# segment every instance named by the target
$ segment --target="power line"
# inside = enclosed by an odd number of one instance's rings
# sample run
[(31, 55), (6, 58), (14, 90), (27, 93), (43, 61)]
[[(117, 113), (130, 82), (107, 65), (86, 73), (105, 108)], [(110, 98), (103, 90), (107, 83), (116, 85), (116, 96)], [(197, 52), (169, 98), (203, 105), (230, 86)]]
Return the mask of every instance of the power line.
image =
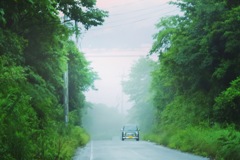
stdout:
[(168, 3), (164, 3), (164, 4), (156, 6), (152, 6), (148, 8), (144, 8), (128, 11), (130, 12), (119, 13), (111, 14), (111, 16), (118, 16), (125, 15), (131, 13), (135, 13), (135, 12), (148, 10), (156, 8), (158, 9), (163, 6), (168, 5)]
[(100, 58), (107, 58), (105, 57), (113, 58), (117, 57), (118, 58), (133, 57), (137, 57), (146, 56), (148, 55), (138, 54), (140, 55), (134, 54), (136, 55), (129, 55), (131, 54), (127, 55), (92, 55), (88, 54), (90, 55), (85, 54), (85, 57), (89, 57)]
[[(127, 5), (127, 6), (135, 4), (133, 5), (136, 5), (136, 1), (132, 2), (130, 2), (119, 5), (115, 5), (105, 9), (111, 9), (125, 6)], [(144, 0), (139, 0), (137, 1), (144, 2), (144, 1), (147, 2)], [(106, 1), (106, 3), (107, 3), (107, 2)]]
[[(163, 7), (164, 6), (165, 6), (170, 2), (166, 2), (159, 5), (155, 7), (157, 8), (153, 7), (145, 8), (134, 10), (127, 12), (119, 13), (110, 15), (112, 19), (113, 18), (115, 18), (114, 20), (113, 21), (108, 21), (108, 18), (102, 26), (98, 26), (97, 28), (93, 28), (88, 31), (92, 31), (101, 30), (105, 29), (114, 28), (118, 27), (132, 24), (141, 22), (147, 20), (153, 19), (154, 18), (159, 17), (159, 19), (163, 16), (167, 15), (167, 14), (175, 12), (179, 12), (179, 11), (176, 7), (175, 9), (168, 12), (165, 12), (160, 15), (161, 14), (160, 12), (170, 8), (166, 7)], [(127, 18), (125, 17), (121, 17), (131, 13), (141, 13), (135, 16), (133, 14), (128, 16)], [(151, 9), (155, 9), (150, 12), (146, 13), (142, 12), (143, 11), (149, 10)], [(136, 2), (132, 2), (130, 3), (124, 3), (124, 5), (133, 4), (133, 3), (136, 4)], [(114, 17), (118, 17), (118, 16), (120, 17), (124, 20), (122, 20)], [(141, 0), (141, 2), (146, 2), (145, 0)], [(123, 5), (118, 5), (115, 7), (119, 7)], [(162, 6), (162, 8), (160, 8), (161, 6)], [(117, 20), (115, 20), (115, 19), (119, 19)], [(143, 18), (144, 17), (146, 18)]]
[[(118, 25), (114, 25), (105, 27), (101, 26), (101, 28), (94, 28), (90, 31), (102, 30), (105, 29), (114, 28), (118, 27), (132, 24), (140, 22), (146, 20), (152, 19), (160, 16), (158, 15), (156, 16), (154, 16), (140, 19), (133, 21), (128, 22), (119, 24)], [(174, 9), (174, 10), (167, 12), (163, 13), (162, 17), (163, 16), (164, 16), (170, 13), (172, 13), (177, 11), (179, 10)]]
[[(160, 10), (159, 8), (156, 9), (158, 10), (153, 10), (152, 12), (144, 13), (143, 13), (139, 15), (134, 16), (130, 18), (127, 19), (130, 20), (128, 19), (132, 20), (130, 19), (135, 19), (145, 16), (152, 16), (153, 13), (154, 15), (157, 14), (161, 13), (159, 12), (155, 12)], [(117, 21), (113, 21), (107, 22), (107, 24), (110, 23), (114, 23), (119, 22), (119, 20)], [(163, 8), (165, 9), (161, 9), (162, 12), (163, 11), (167, 9), (170, 9), (168, 8)]]

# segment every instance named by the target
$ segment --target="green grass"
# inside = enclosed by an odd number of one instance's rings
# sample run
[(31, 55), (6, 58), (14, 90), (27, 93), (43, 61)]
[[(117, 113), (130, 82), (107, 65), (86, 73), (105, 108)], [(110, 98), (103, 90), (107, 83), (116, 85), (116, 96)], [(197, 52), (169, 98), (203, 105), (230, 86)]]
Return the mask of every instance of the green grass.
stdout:
[(175, 129), (164, 131), (158, 133), (145, 135), (143, 139), (150, 141), (176, 149), (183, 151), (192, 153), (208, 157), (213, 158), (217, 160), (240, 160), (240, 133), (232, 127), (230, 127), (223, 129), (217, 126), (211, 128), (207, 127), (189, 127), (185, 129)]
[(89, 136), (85, 131), (85, 130), (80, 127), (74, 126), (70, 131), (68, 135), (65, 135), (58, 140), (58, 144), (59, 143), (62, 145), (58, 145), (60, 151), (59, 158), (62, 159), (72, 159), (73, 155), (74, 155), (77, 148), (86, 145), (89, 141), (90, 137)]

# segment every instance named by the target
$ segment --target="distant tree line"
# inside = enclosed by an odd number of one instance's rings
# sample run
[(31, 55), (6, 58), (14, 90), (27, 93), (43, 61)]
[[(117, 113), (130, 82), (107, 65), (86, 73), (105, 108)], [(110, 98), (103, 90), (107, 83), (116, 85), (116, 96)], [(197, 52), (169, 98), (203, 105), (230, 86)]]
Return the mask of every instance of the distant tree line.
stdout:
[(121, 130), (122, 127), (125, 123), (125, 116), (118, 111), (116, 107), (110, 107), (103, 104), (96, 104), (88, 103), (87, 105), (90, 107), (86, 108), (85, 107), (83, 118), (83, 125), (86, 130), (90, 135), (92, 140), (109, 140), (116, 139), (120, 140)]

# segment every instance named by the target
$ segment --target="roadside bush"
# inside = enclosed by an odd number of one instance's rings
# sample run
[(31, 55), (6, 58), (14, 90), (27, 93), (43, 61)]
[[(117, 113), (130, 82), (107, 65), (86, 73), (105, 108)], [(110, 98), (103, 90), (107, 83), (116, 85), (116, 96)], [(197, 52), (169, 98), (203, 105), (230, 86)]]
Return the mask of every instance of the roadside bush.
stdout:
[(240, 158), (240, 133), (235, 131), (231, 129), (227, 134), (221, 136), (218, 140), (218, 144), (220, 147), (218, 148), (220, 148), (217, 153), (217, 159), (222, 160), (226, 159), (227, 160), (239, 160)]
[(178, 129), (173, 127), (171, 131), (169, 130), (162, 130), (162, 132), (155, 133), (153, 134), (149, 134), (144, 136), (144, 140), (150, 141), (159, 144), (167, 146), (171, 148), (204, 156), (209, 157), (216, 160), (240, 160), (240, 133), (231, 126), (229, 126), (226, 128), (222, 128), (216, 125), (212, 127), (202, 126), (188, 127), (185, 129)]
[(218, 139), (221, 135), (222, 131), (217, 129), (217, 127), (214, 128), (216, 129), (211, 128), (195, 127), (189, 127), (183, 130), (178, 130), (175, 135), (172, 136), (169, 144), (168, 145), (169, 147), (179, 149), (183, 151), (194, 153), (200, 155), (214, 157), (218, 149), (217, 141)]
[(90, 139), (89, 135), (85, 132), (85, 130), (80, 127), (76, 126), (73, 126), (68, 130), (68, 134), (63, 137), (63, 139), (61, 139), (63, 144), (63, 148), (61, 154), (60, 153), (60, 158), (65, 160), (66, 159), (71, 159), (74, 154), (75, 154), (76, 148), (86, 145), (89, 141)]
[(216, 102), (214, 106), (215, 119), (222, 123), (227, 122), (238, 124), (240, 123), (240, 115), (239, 117), (240, 111), (240, 106), (239, 108), (240, 100), (240, 77), (238, 77), (230, 83), (230, 87), (229, 87), (225, 90), (217, 97), (215, 98), (215, 102)]
[(74, 155), (77, 147), (83, 146), (88, 143), (89, 139), (89, 137), (87, 133), (81, 127), (77, 126), (70, 125), (66, 126), (64, 123), (59, 123), (54, 127), (46, 129), (40, 133), (37, 144), (38, 144), (38, 150), (36, 155), (33, 159), (47, 159), (64, 160), (68, 160), (72, 159), (73, 155)]

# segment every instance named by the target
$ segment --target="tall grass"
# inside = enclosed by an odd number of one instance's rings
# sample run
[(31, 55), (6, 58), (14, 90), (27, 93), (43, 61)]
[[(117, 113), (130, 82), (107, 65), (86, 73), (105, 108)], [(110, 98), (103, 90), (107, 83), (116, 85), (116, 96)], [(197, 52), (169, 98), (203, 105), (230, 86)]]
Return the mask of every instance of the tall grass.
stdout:
[(188, 127), (184, 129), (178, 129), (174, 128), (170, 129), (160, 132), (152, 134), (145, 135), (144, 138), (146, 140), (152, 141), (165, 146), (183, 151), (192, 153), (208, 157), (213, 159), (220, 160), (240, 160), (240, 133), (231, 126), (224, 129), (217, 126), (211, 127)]
[(75, 153), (77, 147), (83, 146), (87, 144), (90, 138), (88, 134), (85, 131), (85, 130), (80, 127), (76, 126), (72, 126), (67, 129), (70, 129), (66, 132), (60, 137), (55, 142), (55, 146), (58, 150), (59, 151), (54, 153), (58, 153), (58, 155), (54, 157), (56, 157), (56, 159), (61, 159), (68, 160), (72, 159), (72, 158)]

